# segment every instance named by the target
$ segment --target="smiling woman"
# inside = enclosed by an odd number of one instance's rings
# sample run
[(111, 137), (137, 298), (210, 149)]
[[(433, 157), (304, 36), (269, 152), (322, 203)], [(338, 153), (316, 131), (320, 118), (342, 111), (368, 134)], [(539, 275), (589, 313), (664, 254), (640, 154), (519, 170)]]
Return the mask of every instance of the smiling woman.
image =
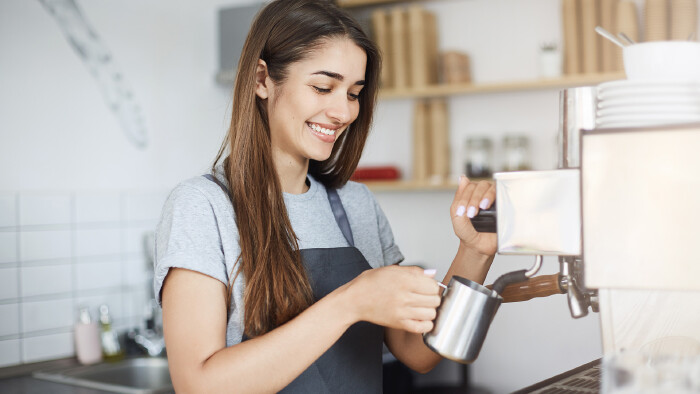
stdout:
[[(348, 181), (359, 160), (368, 134), (377, 94), (380, 57), (375, 46), (350, 17), (326, 0), (277, 0), (262, 9), (252, 25), (240, 58), (234, 91), (232, 122), (210, 174), (185, 181), (174, 189), (167, 201), (157, 230), (155, 291), (163, 307), (164, 329), (172, 380), (178, 392), (351, 392), (374, 393), (382, 391), (382, 342), (405, 364), (420, 372), (428, 371), (441, 360), (423, 344), (421, 334), (430, 331), (440, 300), (438, 283), (419, 267), (398, 267), (403, 258), (382, 210), (366, 186)], [(494, 189), (489, 183), (473, 184), (463, 177), (451, 211), (455, 232), (462, 242), (448, 276), (455, 273), (482, 282), (496, 249), (493, 235), (478, 235), (465, 215), (467, 203), (474, 212), (493, 201)]]

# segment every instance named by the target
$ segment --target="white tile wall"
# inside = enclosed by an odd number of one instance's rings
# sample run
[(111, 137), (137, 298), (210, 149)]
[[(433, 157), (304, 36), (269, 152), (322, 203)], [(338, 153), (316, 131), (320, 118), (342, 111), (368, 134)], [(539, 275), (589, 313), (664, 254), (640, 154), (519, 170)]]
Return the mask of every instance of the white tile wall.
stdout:
[(17, 298), (19, 296), (18, 281), (18, 268), (0, 268), (0, 300), (11, 299)]
[(118, 192), (80, 192), (75, 195), (76, 219), (76, 223), (100, 223), (119, 222), (121, 215), (121, 194)]
[(124, 232), (125, 240), (125, 252), (133, 254), (144, 254), (144, 238), (145, 234), (151, 232), (155, 231), (156, 225), (153, 225), (148, 225), (130, 226), (126, 228)]
[(71, 232), (66, 230), (61, 231), (32, 231), (22, 232), (20, 239), (20, 245), (21, 261), (29, 261), (71, 258)]
[(143, 324), (144, 314), (145, 316), (144, 310), (151, 298), (153, 298), (153, 294), (152, 287), (146, 286), (141, 287), (123, 294), (123, 306), (124, 316), (132, 316), (132, 324), (136, 326)]
[(22, 362), (27, 363), (66, 357), (74, 355), (74, 349), (73, 332), (57, 334), (26, 338), (22, 339), (23, 347)]
[(108, 304), (115, 326), (121, 330), (141, 324), (144, 306), (151, 295), (147, 281), (149, 267), (143, 255), (143, 233), (154, 230), (166, 194), (158, 192), (80, 192), (20, 193), (0, 192), (0, 302), (0, 331), (0, 359), (0, 366), (73, 356), (72, 328), (77, 318), (77, 308), (82, 305), (90, 307), (94, 318), (98, 318), (98, 306)]
[(71, 292), (73, 288), (73, 264), (58, 264), (53, 265), (21, 267), (21, 297), (28, 297), (51, 294), (55, 294)]
[(121, 232), (119, 228), (95, 229), (79, 229), (76, 233), (76, 256), (80, 257), (89, 256), (110, 255), (119, 254), (121, 251)]
[(145, 283), (145, 281), (149, 279), (147, 275), (149, 272), (149, 267), (152, 273), (152, 267), (148, 264), (144, 258), (130, 258), (125, 261), (123, 266), (124, 274), (124, 280), (125, 284), (130, 285), (141, 285)]
[(0, 336), (17, 335), (20, 331), (18, 315), (19, 308), (18, 304), (6, 304), (4, 305), (0, 305), (0, 316), (4, 316), (0, 321)]
[(122, 262), (118, 258), (113, 260), (104, 261), (82, 262), (76, 265), (76, 289), (79, 291), (101, 289), (119, 287), (122, 283), (122, 272), (121, 268)]
[(10, 263), (18, 261), (17, 250), (17, 233), (13, 231), (8, 232), (0, 232), (0, 263)]
[(22, 325), (23, 333), (29, 333), (37, 331), (70, 327), (74, 324), (73, 300), (69, 298), (64, 299), (27, 302), (21, 303), (22, 321)]
[(67, 224), (71, 222), (71, 197), (70, 193), (22, 193), (20, 196), (20, 226), (39, 225)]
[(0, 227), (6, 227), (17, 226), (17, 222), (16, 193), (11, 193), (4, 192), (0, 194)]
[(155, 220), (159, 218), (164, 203), (167, 196), (164, 192), (128, 192), (125, 197), (126, 207), (126, 220), (129, 222), (133, 222)]
[(3, 367), (17, 364), (21, 362), (20, 349), (20, 341), (21, 340), (17, 339), (10, 340), (0, 341), (0, 367)]

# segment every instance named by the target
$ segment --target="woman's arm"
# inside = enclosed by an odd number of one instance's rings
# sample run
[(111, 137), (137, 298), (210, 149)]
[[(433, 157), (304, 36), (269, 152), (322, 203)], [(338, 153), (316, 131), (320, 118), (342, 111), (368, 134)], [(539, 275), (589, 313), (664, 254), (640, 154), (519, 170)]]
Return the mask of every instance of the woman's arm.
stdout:
[(334, 344), (350, 325), (358, 321), (366, 321), (415, 333), (425, 332), (432, 326), (431, 313), (439, 303), (436, 281), (424, 276), (422, 269), (415, 267), (386, 267), (367, 271), (314, 304), (289, 322), (263, 335), (230, 347), (225, 347), (226, 327), (225, 285), (216, 279), (186, 269), (171, 269), (164, 284), (162, 296), (165, 339), (173, 385), (178, 393), (201, 392), (276, 392), (285, 387)]
[[(457, 253), (442, 283), (448, 284), (453, 275), (461, 276), (479, 283), (483, 283), (493, 260), (496, 249), (496, 234), (478, 234), (471, 224), (467, 215), (470, 207), (474, 207), (472, 217), (477, 214), (480, 206), (485, 209), (491, 205), (495, 198), (495, 190), (492, 184), (488, 182), (471, 183), (466, 177), (460, 177), (460, 183), (450, 210), (454, 230), (460, 241)], [(385, 331), (385, 342), (392, 353), (403, 363), (410, 368), (421, 373), (426, 373), (436, 366), (443, 358), (431, 350), (424, 344), (422, 335), (388, 327)]]

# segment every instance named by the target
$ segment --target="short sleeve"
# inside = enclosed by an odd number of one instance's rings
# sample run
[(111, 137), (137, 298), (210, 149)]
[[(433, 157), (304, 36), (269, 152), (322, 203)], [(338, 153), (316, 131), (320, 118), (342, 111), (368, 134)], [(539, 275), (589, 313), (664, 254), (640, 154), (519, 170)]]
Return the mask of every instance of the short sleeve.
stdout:
[(183, 268), (202, 273), (227, 284), (228, 277), (225, 262), (221, 238), (214, 210), (212, 204), (200, 190), (190, 185), (180, 184), (172, 191), (164, 205), (160, 221), (156, 229), (154, 269), (154, 290), (157, 301), (161, 304), (161, 290), (166, 276), (171, 268)]
[(404, 257), (399, 248), (395, 243), (393, 233), (389, 223), (382, 209), (374, 197), (370, 194), (374, 207), (378, 225), (378, 230), (382, 251), (384, 263), (385, 266), (397, 264), (403, 261)]

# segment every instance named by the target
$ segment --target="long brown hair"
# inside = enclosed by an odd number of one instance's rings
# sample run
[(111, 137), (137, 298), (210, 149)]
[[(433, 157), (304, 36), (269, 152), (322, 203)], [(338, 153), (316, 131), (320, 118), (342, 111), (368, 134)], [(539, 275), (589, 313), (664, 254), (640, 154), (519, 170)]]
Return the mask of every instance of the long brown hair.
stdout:
[(237, 260), (238, 270), (231, 273), (227, 297), (228, 307), (234, 278), (242, 272), (245, 278), (244, 307), (244, 330), (248, 337), (259, 336), (290, 320), (313, 303), (312, 289), (302, 262), (296, 235), (292, 228), (285, 206), (281, 187), (273, 163), (270, 134), (265, 101), (255, 95), (256, 80), (255, 73), (259, 58), (266, 62), (270, 77), (276, 85), (285, 82), (289, 65), (302, 60), (330, 39), (340, 37), (348, 38), (365, 51), (367, 60), (364, 89), (359, 94), (359, 116), (336, 141), (329, 159), (322, 161), (310, 160), (308, 172), (327, 187), (336, 188), (346, 183), (358, 164), (370, 127), (377, 95), (380, 55), (375, 45), (370, 41), (356, 22), (328, 0), (276, 0), (264, 7), (258, 14), (253, 22), (241, 54), (234, 88), (231, 125), (214, 163), (214, 167), (228, 149), (228, 155), (224, 161), (225, 172), (234, 209), (241, 253)]

